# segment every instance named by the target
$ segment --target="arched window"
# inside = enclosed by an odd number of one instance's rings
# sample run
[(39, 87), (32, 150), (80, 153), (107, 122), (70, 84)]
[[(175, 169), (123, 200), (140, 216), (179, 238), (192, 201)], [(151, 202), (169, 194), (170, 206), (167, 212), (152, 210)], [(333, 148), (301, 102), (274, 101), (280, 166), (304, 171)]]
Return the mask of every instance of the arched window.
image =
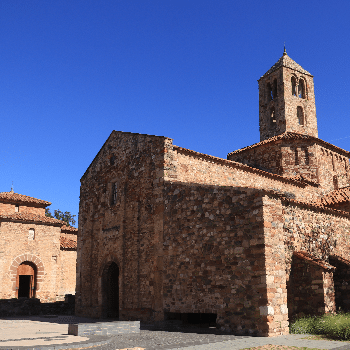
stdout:
[(269, 101), (273, 100), (274, 96), (273, 97), (273, 92), (272, 87), (270, 83), (268, 83), (267, 86), (267, 97), (268, 101)]
[(305, 84), (303, 80), (304, 79), (300, 79), (299, 81), (298, 92), (298, 97), (301, 98), (305, 99)]
[(275, 109), (273, 106), (270, 111), (270, 126), (274, 127), (276, 126), (276, 122)]
[(292, 91), (292, 95), (295, 96), (296, 96), (296, 78), (293, 76), (291, 79)]
[(297, 115), (298, 121), (300, 125), (304, 125), (304, 114), (303, 110), (301, 106), (298, 106), (297, 109)]

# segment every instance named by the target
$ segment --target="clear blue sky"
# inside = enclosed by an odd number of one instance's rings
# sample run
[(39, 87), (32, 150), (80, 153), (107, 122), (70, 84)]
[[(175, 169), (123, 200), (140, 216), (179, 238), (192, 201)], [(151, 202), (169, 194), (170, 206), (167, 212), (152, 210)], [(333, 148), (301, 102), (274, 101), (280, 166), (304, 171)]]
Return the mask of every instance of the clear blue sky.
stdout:
[(223, 158), (231, 151), (259, 141), (258, 116), (258, 80), (282, 55), (284, 41), (289, 56), (314, 76), (317, 115), (320, 138), (350, 151), (350, 1), (313, 1), (139, 0), (68, 0), (52, 1), (0, 0), (0, 100), (1, 126), (0, 191), (9, 191), (13, 180), (15, 192), (51, 201), (51, 208), (78, 214), (80, 179), (112, 130), (149, 134), (170, 137), (176, 145)]

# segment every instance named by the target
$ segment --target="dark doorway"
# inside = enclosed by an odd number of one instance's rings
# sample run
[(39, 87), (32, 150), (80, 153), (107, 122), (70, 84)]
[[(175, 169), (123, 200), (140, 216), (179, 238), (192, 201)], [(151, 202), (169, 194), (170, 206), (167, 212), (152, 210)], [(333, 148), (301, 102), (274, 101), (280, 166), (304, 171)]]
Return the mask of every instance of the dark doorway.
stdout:
[(119, 318), (119, 269), (116, 263), (113, 262), (105, 269), (103, 279), (103, 317), (112, 318)]
[(31, 282), (32, 276), (28, 275), (19, 275), (19, 282), (18, 297), (24, 297), (29, 298), (30, 296)]
[(335, 295), (336, 311), (350, 312), (350, 265), (349, 265), (342, 261), (336, 256), (329, 256), (329, 263), (336, 268), (333, 274), (333, 278), (334, 284)]
[(17, 272), (16, 282), (17, 296), (18, 298), (23, 297), (25, 297), (30, 298), (35, 297), (36, 271), (37, 270), (35, 264), (31, 262), (26, 261), (19, 265)]

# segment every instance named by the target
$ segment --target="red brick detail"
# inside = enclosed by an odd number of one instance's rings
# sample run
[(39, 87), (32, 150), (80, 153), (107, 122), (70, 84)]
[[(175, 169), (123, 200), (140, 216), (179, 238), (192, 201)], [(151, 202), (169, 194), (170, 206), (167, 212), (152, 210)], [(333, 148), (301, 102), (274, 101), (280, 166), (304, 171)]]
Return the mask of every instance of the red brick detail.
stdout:
[[(22, 263), (26, 261), (27, 261), (31, 262), (35, 264), (37, 268), (37, 276), (44, 276), (44, 266), (39, 258), (30, 254), (23, 254), (21, 255), (16, 257), (10, 267), (11, 280), (13, 283), (13, 291), (17, 290), (16, 289), (16, 277), (18, 266)], [(40, 286), (41, 279), (38, 278), (37, 281), (36, 290), (39, 290)], [(40, 261), (37, 264), (36, 261)]]

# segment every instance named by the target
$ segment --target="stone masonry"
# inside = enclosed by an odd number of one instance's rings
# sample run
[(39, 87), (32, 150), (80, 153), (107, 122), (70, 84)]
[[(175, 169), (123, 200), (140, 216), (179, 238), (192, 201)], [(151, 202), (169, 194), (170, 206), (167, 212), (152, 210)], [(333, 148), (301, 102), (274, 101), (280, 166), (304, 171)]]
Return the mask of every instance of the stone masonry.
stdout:
[(76, 314), (80, 316), (95, 317), (113, 317), (122, 320), (140, 320), (148, 322), (157, 322), (169, 319), (189, 319), (195, 315), (214, 318), (217, 327), (239, 334), (251, 334), (273, 336), (289, 333), (289, 322), (296, 316), (302, 314), (319, 314), (338, 311), (339, 307), (350, 310), (350, 300), (348, 296), (350, 257), (350, 192), (349, 153), (318, 138), (313, 77), (285, 53), (276, 64), (259, 79), (260, 128), (261, 142), (230, 153), (226, 160), (175, 146), (171, 138), (113, 131), (81, 179), (77, 264)]

